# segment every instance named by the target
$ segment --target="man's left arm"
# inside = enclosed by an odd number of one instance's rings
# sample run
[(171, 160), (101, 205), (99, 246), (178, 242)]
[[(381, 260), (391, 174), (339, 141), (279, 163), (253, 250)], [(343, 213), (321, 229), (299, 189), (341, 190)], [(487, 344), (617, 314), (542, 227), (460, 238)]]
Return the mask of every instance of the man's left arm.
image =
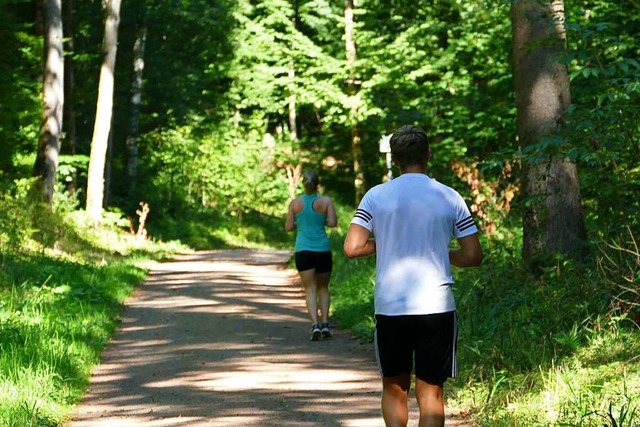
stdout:
[(344, 244), (344, 252), (347, 257), (351, 259), (353, 258), (362, 257), (373, 255), (376, 253), (376, 249), (375, 240), (370, 238), (371, 234), (369, 230), (362, 226), (352, 223), (349, 227)]
[(457, 267), (472, 267), (479, 266), (483, 259), (483, 253), (481, 245), (479, 241), (478, 234), (476, 233), (463, 237), (457, 239), (460, 247), (455, 249), (450, 249), (449, 254), (450, 263)]

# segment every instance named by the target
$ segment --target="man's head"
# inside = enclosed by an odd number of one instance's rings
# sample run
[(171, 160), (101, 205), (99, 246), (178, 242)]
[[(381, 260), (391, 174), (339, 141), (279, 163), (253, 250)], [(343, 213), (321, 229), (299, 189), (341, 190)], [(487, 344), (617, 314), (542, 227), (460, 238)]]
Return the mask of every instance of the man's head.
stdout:
[(390, 140), (390, 146), (392, 158), (395, 163), (401, 170), (411, 166), (425, 166), (430, 155), (430, 151), (428, 137), (425, 131), (417, 126), (410, 125), (406, 125), (399, 128), (392, 136)]

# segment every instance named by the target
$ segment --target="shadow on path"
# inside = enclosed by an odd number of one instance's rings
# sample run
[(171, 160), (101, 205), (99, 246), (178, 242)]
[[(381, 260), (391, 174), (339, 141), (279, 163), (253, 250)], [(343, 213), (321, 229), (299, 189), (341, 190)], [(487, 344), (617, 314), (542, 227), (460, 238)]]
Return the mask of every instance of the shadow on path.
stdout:
[(297, 273), (285, 267), (291, 253), (284, 251), (208, 251), (181, 256), (171, 262), (154, 265), (147, 280), (127, 303), (120, 329), (104, 353), (102, 363), (94, 370), (89, 390), (67, 427), (286, 426), (339, 426), (366, 427), (383, 426), (379, 409), (380, 382), (371, 346), (358, 344), (345, 332), (337, 330), (333, 339), (310, 343), (303, 294), (297, 283)]

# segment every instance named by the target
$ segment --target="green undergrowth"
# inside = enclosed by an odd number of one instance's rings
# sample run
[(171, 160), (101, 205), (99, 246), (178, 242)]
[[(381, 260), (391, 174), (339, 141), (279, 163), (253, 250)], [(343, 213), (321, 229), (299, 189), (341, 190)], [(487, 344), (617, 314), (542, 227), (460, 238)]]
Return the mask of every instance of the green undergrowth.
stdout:
[[(456, 291), (460, 321), (459, 354), (461, 376), (452, 382), (451, 401), (471, 414), (484, 426), (640, 426), (639, 404), (640, 400), (640, 333), (637, 308), (618, 303), (624, 299), (624, 271), (602, 270), (598, 255), (584, 265), (559, 259), (539, 275), (532, 275), (519, 261), (520, 247), (506, 242), (485, 242), (488, 254), (486, 261), (479, 269), (458, 271)], [(637, 257), (633, 252), (627, 252), (628, 258)], [(627, 301), (636, 302), (637, 295)]]
[[(50, 213), (51, 217), (47, 223), (48, 228), (26, 230), (18, 239), (1, 239), (0, 254), (0, 427), (59, 426), (79, 401), (87, 386), (91, 369), (99, 362), (100, 354), (119, 322), (123, 302), (146, 276), (145, 262), (162, 259), (187, 248), (176, 243), (167, 244), (136, 238), (123, 230), (109, 213), (101, 226), (92, 226), (82, 213)], [(18, 210), (11, 210), (9, 214), (17, 215)], [(6, 227), (1, 230), (6, 238)]]
[[(54, 258), (42, 255), (24, 255), (5, 258), (3, 268), (3, 282), (0, 292), (0, 397), (0, 417), (8, 425), (22, 426), (37, 425), (57, 425), (73, 403), (79, 399), (86, 385), (91, 367), (98, 362), (100, 352), (117, 326), (122, 302), (145, 276), (144, 270), (124, 260), (101, 265)], [(7, 284), (7, 276), (14, 278)]]
[(292, 241), (284, 230), (284, 216), (278, 217), (257, 212), (246, 212), (248, 213), (219, 211), (211, 209), (203, 209), (199, 210), (190, 210), (179, 215), (164, 215), (157, 221), (152, 222), (149, 226), (149, 230), (152, 236), (164, 241), (171, 241), (178, 240), (192, 248), (198, 250), (233, 248), (266, 249), (292, 249)]

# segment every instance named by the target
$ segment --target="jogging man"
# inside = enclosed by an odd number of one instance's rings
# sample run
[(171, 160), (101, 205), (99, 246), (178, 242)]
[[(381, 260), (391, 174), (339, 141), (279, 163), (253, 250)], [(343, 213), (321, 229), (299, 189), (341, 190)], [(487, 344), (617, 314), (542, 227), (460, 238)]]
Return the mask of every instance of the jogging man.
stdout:
[[(456, 307), (452, 289), (453, 279), (450, 266), (466, 267), (477, 266), (481, 263), (483, 256), (474, 219), (460, 194), (453, 189), (438, 182), (427, 175), (427, 163), (431, 154), (426, 133), (417, 126), (403, 126), (394, 133), (390, 141), (392, 160), (399, 167), (401, 175), (391, 181), (374, 187), (366, 193), (358, 207), (348, 230), (344, 245), (345, 255), (350, 258), (376, 255), (375, 312), (375, 339), (376, 355), (383, 385), (382, 400), (382, 414), (387, 427), (407, 426), (408, 420), (408, 394), (411, 383), (411, 373), (415, 365), (416, 380), (415, 391), (420, 413), (419, 427), (443, 427), (445, 418), (444, 412), (443, 387), (445, 380), (457, 374), (456, 351), (457, 329)], [(460, 248), (451, 249), (450, 244), (455, 236)]]

